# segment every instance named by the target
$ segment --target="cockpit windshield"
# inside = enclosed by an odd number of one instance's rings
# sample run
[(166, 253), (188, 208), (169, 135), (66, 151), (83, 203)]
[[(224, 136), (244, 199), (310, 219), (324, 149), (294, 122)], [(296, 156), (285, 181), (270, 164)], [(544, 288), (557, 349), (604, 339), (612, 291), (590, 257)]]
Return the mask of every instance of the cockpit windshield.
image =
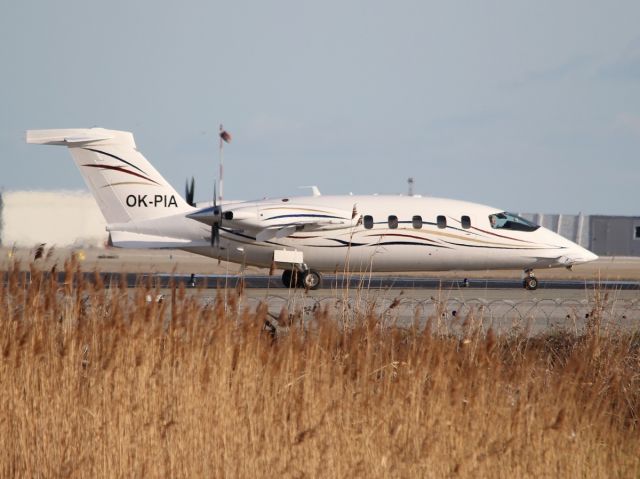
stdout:
[(531, 232), (537, 230), (539, 226), (515, 214), (507, 212), (502, 212), (489, 215), (489, 219), (492, 229), (501, 229)]

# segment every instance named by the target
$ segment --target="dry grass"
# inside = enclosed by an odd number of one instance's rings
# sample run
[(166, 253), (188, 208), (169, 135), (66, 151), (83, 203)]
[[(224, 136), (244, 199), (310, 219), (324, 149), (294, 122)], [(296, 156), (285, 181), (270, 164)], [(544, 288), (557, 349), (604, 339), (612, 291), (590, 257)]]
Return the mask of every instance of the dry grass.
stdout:
[(637, 477), (640, 470), (640, 333), (599, 332), (596, 306), (586, 335), (559, 333), (537, 338), (498, 336), (468, 327), (462, 338), (438, 334), (430, 328), (403, 329), (383, 327), (377, 317), (359, 317), (346, 328), (320, 310), (311, 328), (292, 327), (276, 338), (265, 331), (266, 308), (238, 312), (236, 297), (207, 306), (195, 302), (178, 286), (164, 303), (146, 302), (151, 287), (105, 289), (98, 279), (94, 284), (73, 284), (75, 265), (67, 264), (68, 285), (61, 285), (33, 270), (33, 281), (26, 285), (18, 268), (5, 274), (7, 285), (0, 284), (0, 469), (3, 477), (462, 477)]

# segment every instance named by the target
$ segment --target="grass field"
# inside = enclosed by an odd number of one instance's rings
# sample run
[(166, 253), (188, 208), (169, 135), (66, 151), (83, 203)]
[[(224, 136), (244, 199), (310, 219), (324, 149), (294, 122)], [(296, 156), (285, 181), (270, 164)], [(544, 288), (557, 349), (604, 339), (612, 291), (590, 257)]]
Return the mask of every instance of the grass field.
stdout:
[(632, 477), (640, 475), (640, 332), (603, 330), (598, 318), (607, 294), (597, 295), (585, 334), (556, 331), (534, 338), (480, 331), (471, 317), (461, 335), (440, 334), (426, 317), (426, 328), (393, 328), (371, 315), (334, 318), (325, 310), (317, 310), (313, 321), (301, 328), (295, 315), (283, 310), (277, 335), (265, 329), (266, 306), (248, 311), (240, 309), (237, 295), (202, 306), (178, 286), (163, 302), (148, 302), (149, 284), (130, 290), (83, 282), (72, 262), (68, 262), (66, 284), (60, 285), (33, 269), (33, 282), (26, 284), (18, 267), (8, 272), (0, 286), (0, 470), (3, 477)]

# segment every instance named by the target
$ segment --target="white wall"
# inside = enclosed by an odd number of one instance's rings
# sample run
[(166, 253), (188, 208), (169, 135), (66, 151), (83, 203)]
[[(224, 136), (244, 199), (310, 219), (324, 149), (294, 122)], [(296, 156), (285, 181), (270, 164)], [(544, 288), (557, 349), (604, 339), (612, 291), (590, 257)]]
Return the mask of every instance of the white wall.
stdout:
[(9, 191), (2, 193), (3, 206), (2, 211), (0, 238), (3, 246), (31, 246), (45, 243), (50, 246), (67, 246), (71, 245), (82, 246), (103, 246), (109, 237), (105, 229), (106, 223), (94, 199), (88, 192), (76, 191)]

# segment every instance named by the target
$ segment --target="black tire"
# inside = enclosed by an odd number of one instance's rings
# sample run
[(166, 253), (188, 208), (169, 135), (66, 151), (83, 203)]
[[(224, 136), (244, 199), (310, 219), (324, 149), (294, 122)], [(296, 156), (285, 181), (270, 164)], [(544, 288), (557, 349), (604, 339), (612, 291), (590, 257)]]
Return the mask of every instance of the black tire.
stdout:
[(295, 270), (292, 270), (292, 274), (291, 287), (296, 288), (302, 288), (304, 287), (302, 281), (303, 274), (299, 271), (297, 269), (293, 269)]
[(302, 286), (306, 289), (312, 290), (316, 290), (320, 287), (321, 283), (321, 276), (318, 272), (311, 270), (305, 272), (302, 276)]
[(538, 282), (537, 278), (531, 276), (524, 278), (524, 285), (525, 289), (530, 290), (536, 290), (538, 287)]
[(293, 271), (291, 270), (284, 270), (282, 274), (282, 282), (285, 288), (297, 287), (296, 286), (294, 282), (293, 284)]

